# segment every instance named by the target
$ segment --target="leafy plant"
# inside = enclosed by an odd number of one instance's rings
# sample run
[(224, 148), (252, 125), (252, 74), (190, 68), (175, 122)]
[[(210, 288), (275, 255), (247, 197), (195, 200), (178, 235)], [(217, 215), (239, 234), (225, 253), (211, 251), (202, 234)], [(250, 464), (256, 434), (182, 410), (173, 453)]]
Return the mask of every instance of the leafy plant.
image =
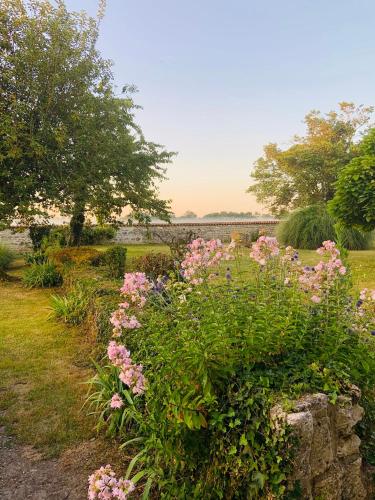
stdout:
[(63, 278), (61, 274), (53, 263), (46, 262), (42, 264), (32, 264), (25, 272), (23, 278), (23, 282), (27, 287), (32, 288), (39, 287), (43, 288), (47, 288), (61, 286), (63, 281)]
[(48, 257), (45, 253), (40, 250), (25, 255), (25, 263), (30, 265), (33, 264), (42, 264), (47, 262), (48, 261)]
[(167, 276), (172, 271), (176, 270), (176, 264), (174, 260), (170, 255), (163, 253), (157, 253), (151, 252), (137, 258), (133, 260), (133, 265), (136, 270), (145, 273), (150, 279), (155, 280), (159, 277)]
[(355, 158), (342, 169), (336, 183), (336, 190), (334, 198), (329, 204), (330, 211), (341, 222), (347, 226), (354, 226), (366, 231), (370, 231), (375, 229), (375, 128), (372, 128), (363, 139), (359, 147), (360, 156)]
[(93, 298), (95, 292), (92, 283), (87, 281), (78, 281), (70, 291), (64, 296), (54, 295), (51, 296), (51, 308), (56, 318), (62, 320), (67, 323), (73, 325), (77, 325), (82, 323), (86, 317), (89, 311), (90, 304)]

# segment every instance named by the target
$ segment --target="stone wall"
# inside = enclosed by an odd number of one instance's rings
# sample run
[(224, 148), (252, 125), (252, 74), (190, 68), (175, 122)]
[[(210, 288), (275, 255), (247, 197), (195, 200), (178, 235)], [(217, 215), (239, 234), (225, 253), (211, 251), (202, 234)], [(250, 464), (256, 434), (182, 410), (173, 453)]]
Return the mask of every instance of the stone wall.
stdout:
[[(113, 241), (117, 243), (129, 244), (140, 243), (161, 243), (169, 240), (174, 237), (182, 237), (188, 234), (198, 237), (202, 237), (206, 239), (218, 238), (225, 242), (230, 241), (232, 233), (238, 233), (242, 235), (249, 235), (258, 230), (262, 230), (269, 235), (273, 235), (278, 222), (276, 221), (253, 221), (251, 222), (224, 222), (161, 224), (155, 224), (148, 226), (141, 225), (123, 226), (119, 229)], [(28, 230), (20, 228), (16, 232), (8, 229), (0, 232), (0, 245), (4, 244), (16, 250), (22, 251), (31, 248), (31, 243)]]
[(224, 242), (229, 242), (233, 233), (238, 233), (242, 235), (249, 235), (258, 230), (262, 230), (269, 235), (274, 235), (278, 221), (254, 221), (250, 222), (221, 222), (195, 223), (153, 224), (147, 227), (142, 225), (124, 226), (119, 229), (114, 240), (119, 243), (159, 243), (166, 241), (172, 237), (183, 237), (190, 233), (196, 237), (201, 237), (205, 239), (219, 238)]
[(15, 232), (12, 230), (7, 229), (0, 232), (0, 245), (5, 245), (16, 251), (30, 250), (32, 247), (31, 241), (29, 235), (29, 231), (26, 229), (22, 230), (20, 229)]
[(359, 450), (360, 440), (353, 427), (363, 418), (363, 408), (358, 404), (359, 390), (352, 397), (340, 396), (335, 405), (329, 403), (327, 395), (319, 394), (305, 396), (296, 402), (291, 413), (286, 414), (278, 407), (273, 408), (273, 417), (283, 418), (291, 427), (293, 433), (298, 437), (298, 447), (294, 461), (294, 471), (290, 481), (292, 486), (298, 480), (302, 490), (301, 499), (338, 500), (362, 500), (371, 498), (366, 486), (361, 455)]

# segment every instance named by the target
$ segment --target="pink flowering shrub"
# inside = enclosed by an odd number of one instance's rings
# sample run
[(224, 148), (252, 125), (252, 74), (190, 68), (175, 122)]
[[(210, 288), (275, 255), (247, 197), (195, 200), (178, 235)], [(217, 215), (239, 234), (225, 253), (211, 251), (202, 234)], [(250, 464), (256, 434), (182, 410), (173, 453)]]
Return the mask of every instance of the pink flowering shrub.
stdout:
[[(359, 386), (366, 398), (375, 385), (375, 339), (371, 330), (375, 321), (374, 292), (363, 290), (357, 303), (351, 298), (348, 277), (350, 272), (334, 242), (326, 241), (317, 251), (319, 258), (315, 266), (305, 267), (293, 247), (280, 248), (275, 238), (263, 236), (252, 246), (250, 259), (246, 250), (236, 249), (239, 258), (247, 258), (248, 271), (245, 278), (236, 273), (236, 266), (219, 266), (233, 254), (218, 241), (193, 240), (182, 264), (183, 278), (150, 283), (142, 273), (127, 274), (121, 292), (124, 301), (110, 318), (115, 336), (122, 335), (123, 341), (110, 340), (105, 366), (98, 366), (98, 375), (92, 383), (97, 390), (91, 398), (98, 415), (98, 427), (105, 427), (108, 434), (136, 448), (126, 478), (134, 466), (139, 473), (133, 479), (144, 477), (155, 498), (232, 498), (236, 495), (246, 498), (282, 498), (286, 491), (291, 461), (291, 446), (287, 429), (277, 433), (270, 417), (270, 409), (276, 402), (312, 391), (326, 392), (333, 403), (339, 394), (348, 392), (353, 383)], [(115, 498), (119, 482), (110, 470), (93, 474), (90, 485), (94, 495), (107, 494)]]

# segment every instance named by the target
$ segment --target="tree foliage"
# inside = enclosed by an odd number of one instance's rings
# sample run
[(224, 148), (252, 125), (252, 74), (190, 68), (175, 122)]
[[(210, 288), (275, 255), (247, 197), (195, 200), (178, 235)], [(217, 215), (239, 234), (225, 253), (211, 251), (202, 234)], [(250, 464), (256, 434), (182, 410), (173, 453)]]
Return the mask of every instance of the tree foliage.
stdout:
[(372, 231), (375, 227), (375, 129), (373, 127), (363, 139), (359, 147), (360, 156), (355, 158), (341, 171), (336, 184), (336, 191), (333, 200), (329, 203), (329, 207), (333, 215), (345, 225), (358, 227), (366, 231)]
[(72, 229), (80, 229), (87, 214), (96, 215), (99, 220), (109, 219), (121, 213), (125, 206), (130, 206), (136, 217), (144, 218), (154, 214), (166, 219), (169, 215), (168, 203), (158, 198), (157, 182), (164, 177), (164, 166), (173, 156), (157, 144), (147, 142), (134, 120), (135, 104), (132, 97), (135, 88), (126, 85), (120, 97), (115, 92), (110, 62), (102, 58), (96, 47), (98, 32), (98, 22), (84, 13), (69, 12), (62, 0), (53, 4), (46, 0), (0, 0), (0, 220), (9, 222), (15, 218), (30, 222), (37, 215), (47, 215), (49, 210), (58, 210), (72, 216)]
[(255, 182), (249, 187), (248, 192), (255, 193), (258, 201), (266, 204), (275, 215), (294, 209), (330, 200), (334, 194), (334, 184), (340, 171), (356, 154), (356, 134), (368, 121), (373, 108), (363, 106), (356, 106), (352, 103), (341, 102), (339, 106), (339, 112), (332, 111), (323, 116), (319, 111), (313, 111), (306, 115), (305, 120), (307, 131), (305, 136), (295, 136), (292, 145), (284, 151), (276, 143), (270, 143), (264, 147), (264, 155), (256, 161), (251, 175)]

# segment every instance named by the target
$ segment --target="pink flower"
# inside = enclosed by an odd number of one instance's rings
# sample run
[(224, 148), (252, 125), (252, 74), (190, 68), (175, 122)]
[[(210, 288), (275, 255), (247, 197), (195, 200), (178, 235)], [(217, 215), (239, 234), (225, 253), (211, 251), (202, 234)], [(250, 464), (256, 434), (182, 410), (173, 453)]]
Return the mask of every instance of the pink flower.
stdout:
[(130, 358), (130, 353), (125, 347), (125, 346), (118, 344), (114, 341), (111, 341), (108, 346), (107, 352), (109, 360), (116, 366), (121, 366), (125, 363), (127, 363)]
[(228, 260), (233, 257), (228, 252), (224, 251), (223, 246), (220, 240), (212, 240), (206, 241), (202, 238), (197, 238), (190, 243), (187, 247), (188, 250), (181, 264), (181, 267), (183, 271), (183, 276), (193, 284), (199, 284), (203, 282), (203, 277), (207, 277), (207, 269), (218, 264), (223, 260)]
[(277, 239), (274, 237), (260, 236), (256, 242), (252, 244), (252, 249), (250, 253), (250, 257), (262, 266), (266, 265), (266, 264), (269, 259), (278, 255), (280, 251)]
[[(151, 289), (152, 285), (149, 281), (144, 273), (138, 272), (133, 273), (126, 273), (124, 277), (124, 282), (121, 291), (122, 295), (126, 297), (132, 304), (137, 305), (141, 307), (145, 304), (145, 298), (148, 293)], [(129, 305), (127, 301), (124, 303)]]
[(122, 407), (124, 404), (122, 399), (117, 392), (112, 396), (111, 400), (110, 407), (114, 409), (118, 409)]
[(105, 467), (101, 467), (89, 476), (89, 481), (88, 496), (89, 500), (109, 500), (111, 499), (126, 500), (131, 492), (134, 491), (135, 487), (133, 482), (122, 478), (117, 479), (110, 465), (106, 465)]
[(134, 394), (142, 394), (145, 389), (146, 381), (142, 372), (143, 368), (142, 365), (134, 364), (130, 356), (130, 352), (122, 345), (118, 344), (114, 341), (110, 341), (108, 348), (108, 356), (113, 365), (120, 368), (119, 379), (131, 389)]
[(313, 295), (311, 298), (312, 302), (316, 303), (320, 303), (321, 302), (321, 298), (316, 295)]
[(117, 311), (113, 312), (110, 321), (114, 327), (114, 336), (121, 336), (121, 329), (136, 329), (141, 327), (141, 324), (134, 315), (131, 316), (127, 315), (123, 309), (118, 309)]

